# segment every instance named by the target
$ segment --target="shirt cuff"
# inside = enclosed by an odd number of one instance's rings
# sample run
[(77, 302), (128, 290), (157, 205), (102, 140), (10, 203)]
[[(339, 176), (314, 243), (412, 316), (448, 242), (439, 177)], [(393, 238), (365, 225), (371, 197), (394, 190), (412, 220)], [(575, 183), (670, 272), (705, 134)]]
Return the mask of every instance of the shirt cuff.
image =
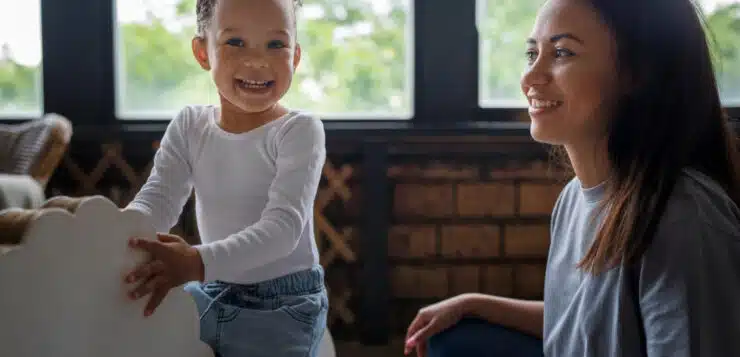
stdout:
[(202, 261), (204, 270), (204, 277), (203, 282), (211, 282), (217, 280), (216, 277), (219, 275), (217, 271), (217, 263), (215, 257), (215, 253), (212, 246), (208, 244), (200, 244), (193, 247), (198, 251)]

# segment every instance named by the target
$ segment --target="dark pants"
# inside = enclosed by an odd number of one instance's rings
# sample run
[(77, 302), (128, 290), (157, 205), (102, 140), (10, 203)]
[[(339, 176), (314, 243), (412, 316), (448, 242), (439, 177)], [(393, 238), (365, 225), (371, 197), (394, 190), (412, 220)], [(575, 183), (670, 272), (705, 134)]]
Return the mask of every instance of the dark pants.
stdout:
[(429, 342), (428, 357), (543, 357), (543, 345), (541, 339), (477, 319), (464, 319), (456, 325), (432, 337)]

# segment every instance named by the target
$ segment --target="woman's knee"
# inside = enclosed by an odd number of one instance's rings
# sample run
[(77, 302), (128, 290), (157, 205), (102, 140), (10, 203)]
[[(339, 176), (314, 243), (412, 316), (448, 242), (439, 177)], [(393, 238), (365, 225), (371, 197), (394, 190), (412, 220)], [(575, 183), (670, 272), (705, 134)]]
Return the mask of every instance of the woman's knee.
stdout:
[(428, 344), (428, 357), (468, 356), (472, 357), (505, 356), (542, 356), (542, 342), (538, 339), (513, 330), (478, 319), (463, 319), (457, 324), (431, 338)]
[(487, 344), (486, 340), (492, 325), (480, 320), (472, 319), (464, 319), (455, 325), (431, 337), (428, 343), (429, 357), (460, 356), (474, 356), (484, 349)]

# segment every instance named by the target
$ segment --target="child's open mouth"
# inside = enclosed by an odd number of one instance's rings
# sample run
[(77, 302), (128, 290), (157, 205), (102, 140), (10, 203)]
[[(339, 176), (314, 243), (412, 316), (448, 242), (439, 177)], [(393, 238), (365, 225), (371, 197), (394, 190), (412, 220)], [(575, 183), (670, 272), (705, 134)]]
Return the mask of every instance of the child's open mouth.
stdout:
[(273, 80), (264, 81), (236, 79), (237, 85), (242, 89), (252, 92), (261, 92), (269, 88), (274, 85), (275, 81)]

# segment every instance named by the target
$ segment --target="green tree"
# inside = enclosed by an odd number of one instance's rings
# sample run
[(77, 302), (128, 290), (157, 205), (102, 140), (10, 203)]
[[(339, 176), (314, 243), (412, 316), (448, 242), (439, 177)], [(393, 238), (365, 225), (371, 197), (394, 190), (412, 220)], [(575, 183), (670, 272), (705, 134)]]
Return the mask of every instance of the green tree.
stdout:
[(482, 40), (479, 52), (481, 73), (480, 92), (481, 97), (485, 100), (493, 101), (492, 105), (504, 106), (523, 101), (520, 86), (520, 78), (526, 64), (526, 39), (529, 35), (537, 12), (542, 3), (542, 0), (521, 0), (517, 1), (501, 0), (478, 0), (485, 1), (485, 9), (478, 22), (478, 31)]
[(716, 70), (718, 74), (718, 85), (724, 98), (734, 99), (735, 105), (740, 104), (740, 4), (735, 3), (719, 8), (715, 11), (707, 16), (706, 20), (709, 30), (710, 43), (712, 47), (716, 65)]
[(157, 110), (168, 108), (176, 98), (171, 97), (176, 93), (178, 88), (191, 77), (198, 74), (200, 68), (192, 57), (190, 42), (193, 32), (170, 32), (164, 25), (161, 18), (152, 17), (149, 22), (144, 24), (136, 23), (122, 24), (121, 29), (121, 37), (123, 41), (123, 46), (119, 47), (119, 58), (123, 59), (122, 74), (123, 83), (119, 83), (123, 88), (122, 102), (118, 103), (124, 108), (133, 108), (147, 110)]
[(40, 99), (38, 93), (39, 73), (38, 68), (21, 65), (13, 60), (11, 50), (6, 46), (0, 47), (0, 114), (5, 112), (8, 113), (32, 111), (37, 111), (40, 106)]

